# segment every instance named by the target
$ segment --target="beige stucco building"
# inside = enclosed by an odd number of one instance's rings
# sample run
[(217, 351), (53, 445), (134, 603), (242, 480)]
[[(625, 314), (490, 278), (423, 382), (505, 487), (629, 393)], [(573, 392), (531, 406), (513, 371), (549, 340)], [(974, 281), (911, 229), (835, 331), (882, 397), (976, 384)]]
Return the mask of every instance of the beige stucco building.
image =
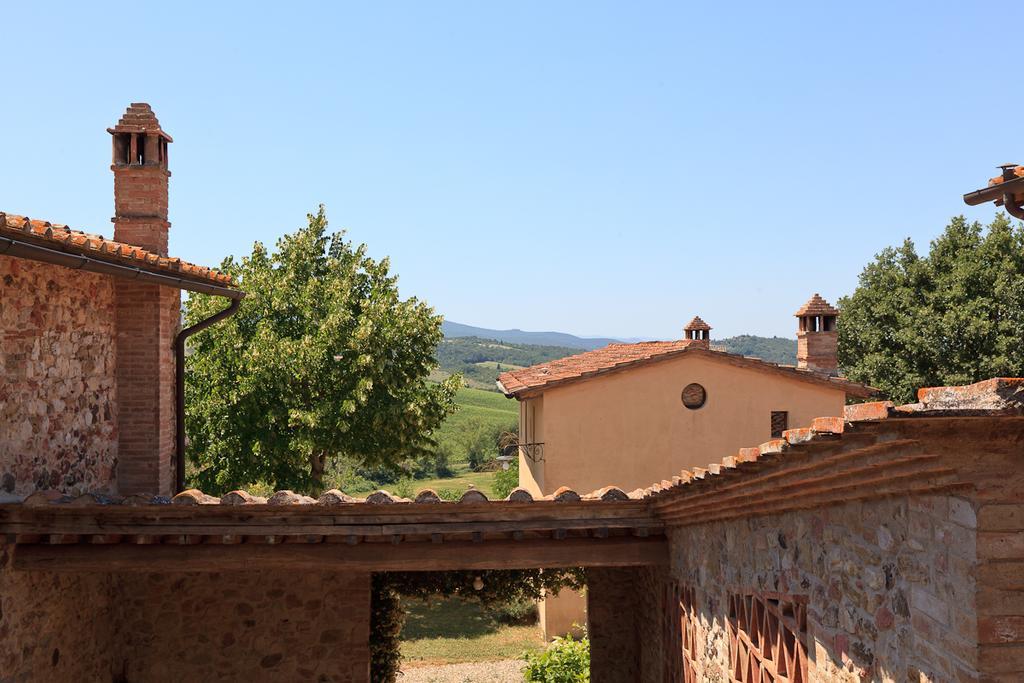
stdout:
[[(506, 372), (499, 377), (499, 389), (520, 401), (520, 485), (537, 497), (551, 495), (561, 487), (590, 491), (611, 484), (628, 491), (673, 477), (736, 453), (742, 446), (781, 437), (783, 430), (809, 425), (816, 416), (841, 416), (848, 396), (866, 397), (872, 389), (837, 376), (836, 341), (837, 311), (816, 293), (798, 312), (798, 366), (784, 366), (713, 349), (710, 342), (710, 326), (697, 317), (686, 326), (684, 340), (613, 345), (528, 368)], [(557, 600), (547, 600), (541, 609), (546, 636), (557, 635), (584, 621), (583, 596), (562, 594)]]

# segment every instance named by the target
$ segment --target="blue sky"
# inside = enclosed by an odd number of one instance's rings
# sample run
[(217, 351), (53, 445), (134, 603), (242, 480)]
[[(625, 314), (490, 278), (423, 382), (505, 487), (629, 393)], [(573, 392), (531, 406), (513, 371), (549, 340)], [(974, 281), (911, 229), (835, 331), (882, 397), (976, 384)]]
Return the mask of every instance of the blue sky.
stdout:
[(793, 335), (793, 311), (816, 290), (831, 300), (854, 289), (859, 270), (877, 251), (910, 235), (923, 249), (954, 214), (990, 221), (994, 207), (965, 208), (960, 195), (983, 185), (998, 163), (1024, 160), (1015, 122), (1023, 99), (1007, 72), (1024, 5), (933, 2), (784, 3), (529, 2), (487, 3), (283, 3), (131, 5), (10, 3), (2, 9), (7, 42), (0, 65), (0, 208), (111, 236), (110, 137), (105, 133), (130, 101), (149, 101), (171, 136), (171, 252), (209, 266), (297, 228), (321, 201), (334, 227), (346, 229), (376, 256), (390, 256), (404, 294), (424, 298), (451, 320), (469, 324), (628, 337), (673, 338), (695, 313), (714, 325), (716, 337), (747, 333)]

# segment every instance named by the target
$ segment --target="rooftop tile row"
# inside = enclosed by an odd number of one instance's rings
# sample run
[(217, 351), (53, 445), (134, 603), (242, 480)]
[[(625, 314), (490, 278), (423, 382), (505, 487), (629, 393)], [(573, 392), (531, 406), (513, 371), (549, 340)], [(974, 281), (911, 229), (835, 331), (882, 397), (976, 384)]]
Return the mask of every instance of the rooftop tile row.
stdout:
[(516, 488), (505, 499), (492, 501), (482, 492), (476, 489), (470, 489), (463, 493), (458, 501), (445, 501), (432, 489), (423, 489), (412, 499), (397, 496), (385, 490), (378, 490), (363, 498), (356, 498), (336, 489), (330, 490), (315, 498), (288, 490), (279, 490), (269, 497), (257, 496), (243, 490), (232, 491), (220, 497), (213, 496), (196, 489), (189, 489), (172, 497), (158, 496), (136, 496), (122, 497), (88, 493), (77, 496), (68, 496), (52, 490), (35, 492), (24, 499), (23, 504), (29, 506), (58, 504), (70, 506), (111, 505), (184, 505), (188, 506), (209, 505), (259, 505), (282, 506), (305, 505), (330, 506), (352, 504), (386, 505), (393, 504), (465, 504), (497, 502), (528, 503), (538, 501), (571, 502), (588, 501), (623, 501), (632, 500), (630, 496), (617, 487), (611, 486), (583, 495), (567, 487), (562, 487), (552, 494), (536, 499), (526, 489)]
[(213, 269), (193, 264), (177, 258), (163, 256), (132, 245), (106, 239), (102, 236), (71, 229), (67, 226), (29, 218), (24, 216), (0, 212), (0, 235), (29, 240), (52, 249), (124, 265), (159, 274), (167, 274), (192, 280), (203, 281), (221, 286), (232, 286), (232, 280), (230, 276)]

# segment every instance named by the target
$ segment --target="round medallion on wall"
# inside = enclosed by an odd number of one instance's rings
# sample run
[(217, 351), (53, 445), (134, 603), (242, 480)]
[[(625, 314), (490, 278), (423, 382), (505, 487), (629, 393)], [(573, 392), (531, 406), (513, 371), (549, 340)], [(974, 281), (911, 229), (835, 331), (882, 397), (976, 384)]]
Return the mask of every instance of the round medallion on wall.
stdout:
[(682, 390), (682, 401), (685, 407), (692, 410), (700, 408), (705, 404), (707, 396), (706, 391), (702, 385), (695, 383), (690, 383)]

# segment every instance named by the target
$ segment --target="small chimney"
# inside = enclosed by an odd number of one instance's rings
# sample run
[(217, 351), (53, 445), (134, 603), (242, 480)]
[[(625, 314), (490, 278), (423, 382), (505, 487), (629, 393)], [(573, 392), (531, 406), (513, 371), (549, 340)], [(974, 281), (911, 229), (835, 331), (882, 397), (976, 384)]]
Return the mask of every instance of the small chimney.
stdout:
[(797, 336), (798, 341), (797, 360), (797, 367), (831, 375), (838, 375), (837, 342), (838, 338), (837, 327), (838, 310), (821, 297), (817, 292), (794, 314), (799, 320)]
[(695, 346), (706, 349), (710, 349), (710, 333), (712, 328), (698, 316), (696, 316), (684, 327), (685, 339), (691, 342), (690, 346)]
[(174, 140), (162, 130), (150, 106), (145, 103), (132, 103), (115, 126), (107, 129), (112, 136), (113, 155), (111, 168), (115, 177), (115, 216), (111, 219), (114, 224), (114, 240), (139, 247), (163, 256), (168, 255), (168, 182), (171, 174), (168, 169), (168, 144)]

